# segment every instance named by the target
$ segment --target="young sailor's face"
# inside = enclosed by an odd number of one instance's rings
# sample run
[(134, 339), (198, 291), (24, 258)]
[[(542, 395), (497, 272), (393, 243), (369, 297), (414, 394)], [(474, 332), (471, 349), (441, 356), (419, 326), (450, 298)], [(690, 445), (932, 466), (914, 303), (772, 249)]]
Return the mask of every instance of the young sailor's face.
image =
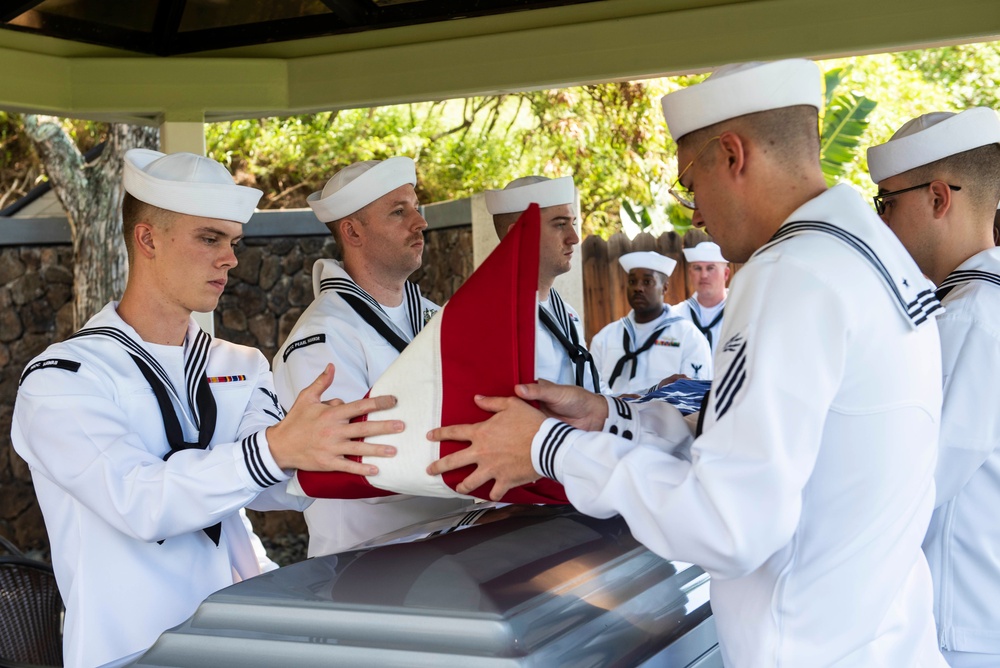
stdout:
[[(928, 272), (929, 262), (935, 252), (935, 243), (927, 234), (933, 230), (933, 195), (929, 188), (921, 188), (891, 196), (883, 201), (884, 211), (880, 216), (883, 221), (897, 237), (924, 273)], [(905, 173), (884, 180), (879, 183), (879, 193), (895, 192), (912, 186), (911, 177)]]
[(540, 277), (550, 279), (570, 271), (574, 247), (579, 243), (580, 239), (575, 226), (576, 218), (572, 205), (559, 205), (541, 209), (540, 250), (540, 262), (539, 267)]
[(427, 228), (427, 223), (419, 211), (419, 201), (411, 184), (405, 184), (368, 205), (364, 210), (364, 224), (358, 232), (364, 236), (364, 251), (367, 257), (383, 270), (408, 275), (421, 266), (424, 243), (423, 231)]
[(158, 228), (159, 243), (155, 260), (160, 291), (163, 295), (189, 311), (210, 312), (215, 309), (227, 283), (229, 271), (238, 264), (234, 249), (243, 236), (243, 225), (238, 222), (184, 215), (178, 215), (170, 222)]

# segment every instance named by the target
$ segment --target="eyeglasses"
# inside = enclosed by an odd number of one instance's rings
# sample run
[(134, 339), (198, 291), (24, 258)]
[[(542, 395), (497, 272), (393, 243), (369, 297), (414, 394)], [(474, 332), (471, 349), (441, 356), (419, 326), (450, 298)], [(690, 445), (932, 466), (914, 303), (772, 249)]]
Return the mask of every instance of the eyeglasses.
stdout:
[(681, 184), (681, 179), (710, 144), (722, 136), (716, 136), (707, 140), (691, 161), (681, 171), (678, 176), (672, 187), (668, 189), (669, 194), (675, 198), (679, 203), (687, 208), (694, 210), (697, 208), (695, 201), (695, 194)]
[[(899, 190), (884, 193), (877, 195), (873, 198), (875, 209), (878, 215), (884, 215), (886, 207), (885, 200), (900, 194), (911, 191), (924, 188), (930, 186), (934, 181), (922, 184)], [(954, 191), (960, 191), (962, 187), (948, 184), (949, 188)]]

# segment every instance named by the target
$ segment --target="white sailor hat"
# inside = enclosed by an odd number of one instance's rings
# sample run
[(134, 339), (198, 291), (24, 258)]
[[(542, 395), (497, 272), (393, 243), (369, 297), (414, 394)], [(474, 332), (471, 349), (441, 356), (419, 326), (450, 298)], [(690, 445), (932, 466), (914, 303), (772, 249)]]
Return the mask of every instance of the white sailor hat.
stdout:
[(526, 210), (531, 203), (536, 203), (542, 208), (560, 205), (575, 205), (576, 193), (573, 178), (568, 176), (552, 179), (541, 176), (526, 176), (514, 180), (501, 190), (489, 190), (484, 194), (488, 211), (491, 215), (518, 213)]
[(753, 62), (728, 65), (718, 68), (703, 82), (665, 95), (661, 100), (664, 116), (671, 135), (675, 141), (689, 133), (720, 122), (748, 114), (793, 106), (806, 105), (821, 109), (823, 96), (820, 70), (814, 62), (802, 59), (791, 59), (773, 62)]
[(1000, 117), (992, 108), (976, 107), (959, 113), (945, 112), (932, 112), (913, 119), (904, 124), (886, 143), (868, 148), (867, 154), (870, 175), (875, 184), (907, 171), (959, 153), (994, 143), (1000, 143)]
[(698, 244), (692, 248), (685, 248), (683, 251), (686, 261), (690, 263), (696, 262), (723, 263), (727, 262), (722, 255), (720, 247), (714, 242), (706, 241)]
[(667, 276), (671, 274), (676, 265), (676, 261), (659, 253), (652, 251), (638, 251), (622, 255), (619, 259), (619, 263), (626, 272), (630, 272), (632, 269), (641, 268), (653, 270), (661, 273)]
[(416, 173), (414, 161), (408, 157), (393, 157), (382, 161), (372, 160), (355, 163), (337, 172), (327, 183), (322, 191), (313, 193), (306, 200), (320, 221), (326, 223), (338, 220), (356, 212), (386, 194), (406, 184), (416, 186)]
[(232, 176), (221, 164), (209, 158), (191, 153), (166, 154), (149, 149), (131, 149), (124, 154), (123, 186), (126, 192), (141, 201), (159, 208), (187, 215), (246, 223), (252, 215), (263, 193), (257, 189), (235, 184)]

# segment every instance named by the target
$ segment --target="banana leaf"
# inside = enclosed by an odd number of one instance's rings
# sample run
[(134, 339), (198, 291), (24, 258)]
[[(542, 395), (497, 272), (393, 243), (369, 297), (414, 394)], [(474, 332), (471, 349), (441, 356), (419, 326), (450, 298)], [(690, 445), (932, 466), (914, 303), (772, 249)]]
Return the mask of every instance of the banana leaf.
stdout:
[(623, 200), (622, 207), (632, 222), (638, 226), (642, 232), (652, 226), (653, 222), (650, 214), (646, 208), (638, 205), (634, 206), (627, 200)]
[(834, 94), (848, 72), (850, 68), (836, 67), (824, 73), (824, 85), (825, 107), (829, 108), (833, 100)]
[[(844, 173), (846, 166), (855, 159), (859, 145), (868, 123), (868, 117), (877, 105), (876, 101), (849, 91), (839, 91), (827, 88), (827, 105), (823, 116), (820, 153), (822, 168), (828, 185), (834, 185)], [(827, 81), (830, 82), (830, 74), (837, 73), (837, 83), (842, 79), (842, 74), (836, 69), (827, 74)]]

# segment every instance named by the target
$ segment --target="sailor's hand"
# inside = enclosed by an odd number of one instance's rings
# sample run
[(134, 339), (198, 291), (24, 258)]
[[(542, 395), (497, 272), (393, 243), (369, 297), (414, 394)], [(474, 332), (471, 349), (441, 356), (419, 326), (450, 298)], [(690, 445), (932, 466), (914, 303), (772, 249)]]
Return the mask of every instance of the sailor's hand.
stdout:
[(462, 441), (470, 443), (469, 447), (449, 455), (432, 463), (426, 471), (432, 476), (468, 466), (476, 466), (475, 470), (455, 488), (459, 493), (468, 494), (491, 481), (495, 481), (490, 492), (490, 499), (498, 501), (512, 488), (535, 481), (540, 477), (534, 469), (531, 458), (532, 439), (545, 419), (544, 414), (516, 397), (489, 397), (475, 396), (476, 405), (495, 414), (486, 421), (472, 425), (455, 425), (437, 428), (427, 434), (430, 441)]
[(347, 459), (347, 455), (388, 457), (395, 455), (396, 449), (391, 446), (352, 440), (402, 432), (404, 424), (399, 420), (349, 422), (354, 418), (396, 406), (396, 398), (389, 396), (370, 397), (348, 403), (335, 399), (324, 402), (321, 397), (332, 382), (335, 370), (329, 363), (323, 373), (310, 385), (302, 390), (284, 419), (267, 429), (266, 433), (272, 456), (282, 469), (297, 469), (315, 471), (337, 471), (362, 475), (375, 475), (378, 471), (377, 467)]
[(560, 385), (541, 379), (537, 383), (517, 385), (514, 390), (517, 396), (528, 401), (537, 401), (542, 411), (546, 416), (555, 418), (579, 429), (589, 431), (601, 431), (608, 416), (608, 402), (603, 396), (574, 385)]

